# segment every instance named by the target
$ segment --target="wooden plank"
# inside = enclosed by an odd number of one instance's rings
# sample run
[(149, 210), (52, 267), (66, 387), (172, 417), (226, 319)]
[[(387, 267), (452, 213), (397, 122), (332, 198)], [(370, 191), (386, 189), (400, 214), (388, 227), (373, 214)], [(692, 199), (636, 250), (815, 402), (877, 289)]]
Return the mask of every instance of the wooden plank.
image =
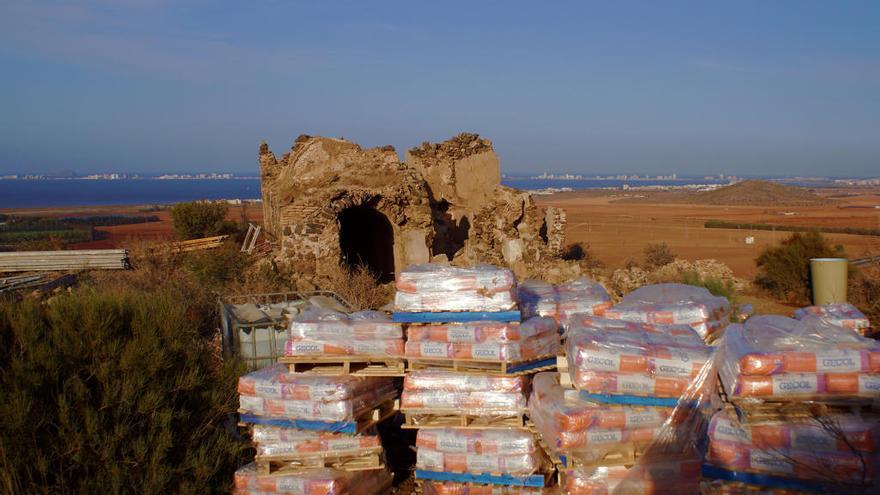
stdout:
[(403, 358), (358, 356), (302, 356), (300, 357), (279, 357), (278, 362), (288, 365), (290, 372), (297, 373), (318, 374), (332, 376), (345, 375), (386, 377), (401, 377), (405, 375), (405, 366)]
[(36, 251), (0, 253), (0, 272), (31, 271), (52, 271), (94, 269), (123, 269), (128, 268), (128, 260), (127, 251), (123, 249), (114, 249), (110, 250), (80, 250), (58, 251)]
[(259, 455), (255, 457), (255, 462), (258, 472), (265, 474), (272, 474), (278, 472), (295, 472), (306, 470), (325, 468), (332, 468), (349, 471), (357, 471), (379, 469), (384, 467), (381, 455), (383, 451), (382, 446), (363, 449), (355, 449), (348, 451), (331, 451), (311, 453), (298, 453), (267, 455)]
[(505, 361), (474, 359), (446, 359), (413, 357), (407, 358), (408, 370), (412, 371), (434, 369), (442, 369), (465, 373), (492, 374), (497, 374), (515, 376), (532, 374), (543, 371), (551, 371), (557, 367), (555, 355), (546, 355), (533, 360), (517, 361)]
[(524, 412), (516, 413), (498, 413), (486, 412), (479, 414), (471, 414), (463, 413), (459, 410), (443, 409), (416, 409), (402, 408), (401, 412), (405, 415), (404, 429), (416, 429), (423, 428), (428, 429), (447, 428), (451, 427), (473, 429), (526, 429), (524, 416)]

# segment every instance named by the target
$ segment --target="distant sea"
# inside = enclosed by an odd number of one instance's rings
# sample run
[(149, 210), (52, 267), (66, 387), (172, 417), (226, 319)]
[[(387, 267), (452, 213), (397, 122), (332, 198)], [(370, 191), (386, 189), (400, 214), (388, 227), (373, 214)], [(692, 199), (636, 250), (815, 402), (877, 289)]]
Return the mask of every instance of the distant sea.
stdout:
[[(197, 200), (238, 199), (260, 199), (260, 185), (258, 179), (204, 180), (77, 180), (0, 180), (0, 208), (24, 208), (117, 205), (156, 205)], [(525, 190), (533, 190), (551, 188), (590, 189), (617, 187), (627, 184), (631, 186), (704, 184), (725, 182), (705, 180), (700, 178), (665, 181), (640, 180), (636, 181), (587, 179), (581, 180), (559, 180), (512, 178), (506, 178), (501, 182), (508, 186)]]

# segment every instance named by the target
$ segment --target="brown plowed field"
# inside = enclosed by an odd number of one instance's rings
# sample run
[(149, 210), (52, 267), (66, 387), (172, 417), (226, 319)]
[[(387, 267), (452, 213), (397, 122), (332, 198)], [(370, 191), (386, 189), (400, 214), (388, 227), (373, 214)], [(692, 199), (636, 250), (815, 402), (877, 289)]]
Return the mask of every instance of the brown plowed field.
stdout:
[[(657, 195), (655, 204), (650, 193), (629, 193), (627, 200), (622, 203), (623, 194), (604, 191), (575, 192), (535, 197), (539, 206), (557, 206), (565, 209), (567, 214), (566, 242), (586, 242), (595, 256), (609, 266), (621, 266), (629, 259), (641, 260), (644, 248), (651, 243), (666, 242), (679, 257), (692, 260), (714, 258), (730, 266), (738, 277), (751, 278), (756, 272), (754, 260), (762, 250), (789, 236), (790, 232), (726, 229), (707, 229), (703, 227), (706, 220), (714, 219), (742, 223), (761, 223), (810, 227), (847, 227), (880, 228), (880, 210), (873, 207), (880, 204), (880, 190), (823, 190), (821, 195), (835, 198), (835, 204), (809, 207), (723, 206), (662, 203), (662, 195)], [(842, 234), (824, 234), (834, 244), (842, 244), (851, 258), (863, 257), (867, 253), (880, 254), (880, 237)], [(745, 244), (746, 236), (754, 236), (754, 245)], [(858, 196), (834, 197), (858, 191)], [(633, 202), (631, 195), (646, 196)]]

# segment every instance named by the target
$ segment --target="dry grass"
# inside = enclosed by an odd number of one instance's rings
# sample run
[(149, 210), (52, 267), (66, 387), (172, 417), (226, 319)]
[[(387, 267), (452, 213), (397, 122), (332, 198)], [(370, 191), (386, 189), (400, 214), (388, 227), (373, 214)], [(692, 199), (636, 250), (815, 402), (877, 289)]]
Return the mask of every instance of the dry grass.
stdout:
[(362, 265), (350, 270), (343, 266), (339, 265), (333, 268), (331, 272), (326, 274), (325, 280), (320, 284), (322, 289), (334, 292), (350, 303), (354, 310), (378, 309), (391, 302), (395, 289), (393, 283), (380, 284), (377, 278), (367, 267)]

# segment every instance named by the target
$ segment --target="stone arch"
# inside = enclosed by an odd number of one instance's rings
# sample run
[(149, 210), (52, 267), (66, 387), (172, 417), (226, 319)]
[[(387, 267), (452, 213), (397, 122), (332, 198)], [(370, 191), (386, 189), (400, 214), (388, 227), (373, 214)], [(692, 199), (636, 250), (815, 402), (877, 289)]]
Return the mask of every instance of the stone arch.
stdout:
[(371, 206), (365, 205), (347, 207), (338, 213), (340, 258), (342, 263), (349, 268), (354, 268), (358, 266), (366, 266), (377, 278), (380, 283), (393, 282), (395, 275), (394, 248), (394, 234), (392, 224), (386, 216)]

